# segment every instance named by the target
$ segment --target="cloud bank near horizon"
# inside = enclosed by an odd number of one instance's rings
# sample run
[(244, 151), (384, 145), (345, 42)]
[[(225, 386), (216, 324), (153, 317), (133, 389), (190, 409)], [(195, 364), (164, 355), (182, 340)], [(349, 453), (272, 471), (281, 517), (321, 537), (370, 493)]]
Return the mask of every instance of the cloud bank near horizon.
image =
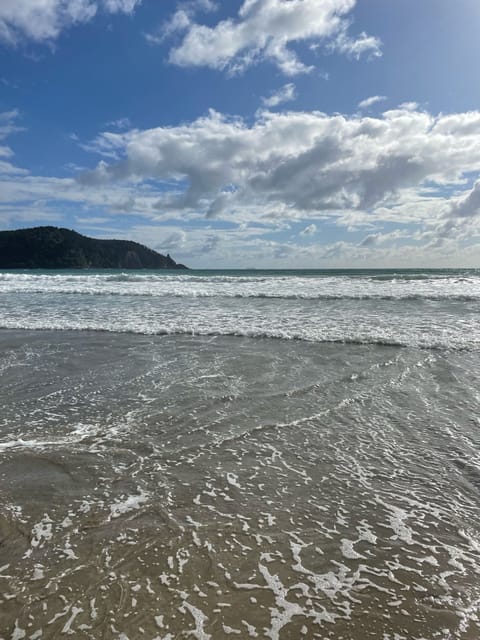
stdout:
[[(103, 132), (89, 145), (89, 150), (104, 156), (95, 168), (67, 179), (32, 175), (13, 163), (13, 151), (4, 144), (0, 149), (0, 218), (13, 214), (23, 219), (59, 220), (62, 206), (78, 206), (82, 210), (78, 217), (86, 225), (92, 208), (91, 227), (106, 232), (115, 227), (115, 216), (132, 215), (138, 218), (130, 234), (141, 241), (179, 252), (180, 257), (209, 254), (236, 257), (252, 253), (257, 262), (265, 255), (282, 261), (293, 257), (296, 251), (307, 260), (375, 259), (388, 254), (411, 260), (413, 255), (466, 256), (480, 233), (480, 187), (470, 177), (480, 173), (480, 111), (436, 116), (407, 105), (375, 117), (332, 115), (319, 112), (288, 111), (283, 113), (261, 112), (253, 123), (212, 111), (203, 117), (186, 124), (142, 130)], [(322, 244), (322, 227), (326, 223), (362, 235), (359, 240)], [(17, 130), (17, 112), (0, 115), (4, 139)], [(279, 229), (291, 229), (291, 240), (276, 242), (270, 235)], [(208, 219), (213, 225), (200, 228), (200, 221)], [(198, 229), (188, 231), (183, 228), (187, 222)], [(220, 222), (229, 225), (228, 229), (214, 228)], [(164, 225), (154, 231), (155, 221)]]

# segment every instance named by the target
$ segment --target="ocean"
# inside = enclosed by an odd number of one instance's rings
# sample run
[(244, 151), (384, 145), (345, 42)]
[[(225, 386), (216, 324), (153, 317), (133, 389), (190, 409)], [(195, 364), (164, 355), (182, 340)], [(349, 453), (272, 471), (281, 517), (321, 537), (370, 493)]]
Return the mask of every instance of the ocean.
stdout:
[(342, 640), (478, 640), (480, 633), (480, 270), (439, 270), (103, 272), (0, 272), (0, 639), (174, 640), (178, 638), (299, 640), (312, 638)]

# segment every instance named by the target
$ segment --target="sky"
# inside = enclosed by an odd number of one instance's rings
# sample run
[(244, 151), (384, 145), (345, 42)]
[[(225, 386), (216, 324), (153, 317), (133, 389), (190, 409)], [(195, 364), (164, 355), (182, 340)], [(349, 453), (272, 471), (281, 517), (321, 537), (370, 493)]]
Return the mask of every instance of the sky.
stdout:
[(476, 68), (480, 55), (480, 3), (476, 0), (91, 0), (0, 0), (0, 229), (51, 225), (67, 227), (93, 237), (136, 240), (194, 268), (263, 268), (480, 267), (480, 88)]

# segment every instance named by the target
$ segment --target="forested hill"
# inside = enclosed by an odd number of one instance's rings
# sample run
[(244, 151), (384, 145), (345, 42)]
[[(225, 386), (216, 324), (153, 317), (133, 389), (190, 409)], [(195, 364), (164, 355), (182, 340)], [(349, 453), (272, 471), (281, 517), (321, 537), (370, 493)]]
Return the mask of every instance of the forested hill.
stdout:
[(136, 242), (123, 240), (102, 240), (90, 238), (68, 229), (49, 226), (0, 232), (0, 269), (70, 269), (81, 268), (104, 269), (187, 269), (184, 265), (176, 263), (169, 255), (165, 256)]

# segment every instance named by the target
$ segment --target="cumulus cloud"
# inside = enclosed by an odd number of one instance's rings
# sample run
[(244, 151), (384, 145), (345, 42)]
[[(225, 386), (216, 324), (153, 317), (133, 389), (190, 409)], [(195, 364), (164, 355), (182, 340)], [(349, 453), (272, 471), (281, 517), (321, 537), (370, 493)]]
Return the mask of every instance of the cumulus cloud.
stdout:
[[(0, 114), (0, 138), (0, 219), (11, 220), (57, 220), (66, 203), (77, 206), (84, 223), (99, 226), (101, 219), (110, 220), (108, 234), (125, 227), (115, 221), (123, 215), (136, 216), (159, 228), (158, 240), (189, 264), (188, 256), (202, 261), (207, 252), (222, 264), (285, 264), (294, 259), (295, 264), (351, 264), (361, 260), (378, 264), (469, 264), (480, 257), (480, 250), (468, 249), (480, 231), (480, 181), (468, 188), (472, 175), (480, 175), (480, 112), (439, 115), (399, 108), (375, 117), (330, 115), (319, 112), (262, 112), (253, 123), (211, 112), (204, 117), (179, 126), (140, 130), (105, 132), (89, 145), (104, 157), (94, 170), (78, 174), (77, 179), (33, 175), (15, 166), (13, 152), (3, 140), (15, 132), (19, 116), (15, 110)], [(324, 245), (325, 222), (346, 228), (344, 240)], [(296, 226), (298, 243), (277, 235)], [(195, 229), (195, 233), (182, 232), (183, 224)], [(302, 238), (315, 237), (315, 243), (307, 243)], [(153, 233), (143, 240), (152, 245)], [(348, 242), (348, 230), (356, 235)]]
[(377, 96), (372, 96), (359, 102), (358, 107), (363, 110), (363, 109), (367, 109), (374, 105), (387, 99), (386, 96), (382, 96), (376, 95)]
[(452, 204), (450, 215), (456, 218), (469, 218), (480, 215), (480, 181), (477, 181), (470, 192), (463, 196), (457, 201)]
[(357, 58), (364, 54), (380, 55), (380, 40), (364, 33), (352, 38), (348, 33), (349, 22), (347, 18), (356, 4), (356, 0), (244, 0), (236, 19), (223, 19), (212, 27), (196, 23), (184, 8), (179, 9), (165, 28), (164, 35), (170, 35), (174, 32), (184, 33), (181, 43), (170, 51), (169, 59), (171, 63), (181, 66), (204, 66), (236, 73), (261, 60), (269, 60), (278, 66), (284, 74), (291, 76), (310, 71), (311, 67), (305, 65), (289, 45), (304, 42), (312, 44), (323, 44), (332, 50)]
[(277, 106), (286, 102), (295, 100), (297, 98), (295, 85), (291, 83), (286, 84), (277, 91), (273, 93), (269, 96), (262, 99), (263, 105), (270, 108), (273, 108)]
[(96, 14), (99, 9), (111, 13), (131, 13), (143, 0), (0, 0), (0, 41), (12, 45), (16, 45), (25, 40), (41, 43), (54, 41), (62, 31), (74, 25), (90, 21)]
[(261, 113), (251, 126), (239, 118), (228, 118), (214, 111), (194, 122), (178, 126), (102, 134), (89, 146), (108, 157), (109, 153), (119, 161), (100, 162), (96, 169), (80, 176), (83, 184), (95, 185), (156, 180), (166, 186), (158, 205), (180, 211), (196, 210), (212, 217), (236, 217), (251, 211), (257, 214), (295, 218), (330, 215), (334, 212), (362, 211), (373, 217), (376, 211), (386, 212), (399, 205), (402, 194), (418, 193), (427, 182), (439, 186), (460, 184), (467, 173), (480, 171), (480, 116), (470, 113), (436, 117), (424, 112), (396, 108), (377, 117), (350, 117), (313, 112)]
[(212, 12), (218, 10), (218, 4), (210, 0), (190, 0), (181, 3), (170, 19), (165, 22), (157, 29), (154, 32), (144, 33), (146, 39), (151, 45), (161, 44), (168, 38), (176, 33), (186, 31), (193, 23), (195, 16), (198, 12)]
[(413, 102), (405, 102), (399, 105), (399, 109), (414, 111), (418, 109), (419, 107), (418, 103), (411, 101)]

